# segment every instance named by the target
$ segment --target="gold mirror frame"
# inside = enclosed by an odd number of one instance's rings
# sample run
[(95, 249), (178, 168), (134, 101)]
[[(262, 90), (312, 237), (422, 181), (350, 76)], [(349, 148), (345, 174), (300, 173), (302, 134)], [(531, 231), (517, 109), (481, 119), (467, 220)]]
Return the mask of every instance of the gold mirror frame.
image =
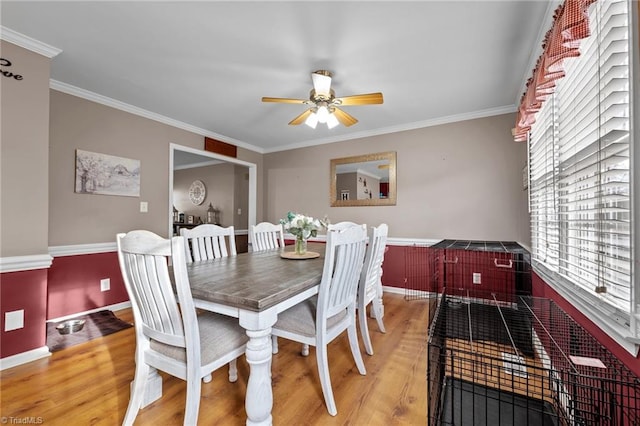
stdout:
[[(360, 206), (379, 206), (396, 205), (397, 192), (396, 185), (396, 152), (383, 152), (372, 154), (333, 159), (330, 160), (330, 206), (335, 207)], [(366, 188), (366, 171), (362, 174), (352, 171), (358, 180), (364, 176), (363, 182), (356, 181), (357, 188), (356, 193), (356, 199), (351, 195), (351, 191), (346, 191), (346, 199), (338, 197), (339, 192), (343, 198), (346, 190), (338, 189), (338, 172), (341, 166), (349, 166), (350, 169), (358, 170), (363, 169), (368, 166), (372, 166), (388, 170), (388, 180), (389, 186), (387, 198), (379, 198), (379, 192), (375, 193), (378, 198), (373, 198), (357, 199), (359, 191), (366, 189), (371, 192), (372, 187)], [(371, 197), (373, 193), (367, 192)], [(361, 168), (359, 163), (363, 163)], [(359, 186), (364, 182), (364, 186)]]

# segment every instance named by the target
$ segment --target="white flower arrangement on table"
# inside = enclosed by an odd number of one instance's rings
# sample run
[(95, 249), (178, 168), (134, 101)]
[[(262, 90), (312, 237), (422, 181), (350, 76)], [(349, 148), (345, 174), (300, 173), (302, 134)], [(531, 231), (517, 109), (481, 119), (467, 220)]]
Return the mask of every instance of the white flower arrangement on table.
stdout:
[(293, 235), (298, 239), (306, 240), (311, 237), (316, 237), (319, 230), (328, 226), (328, 220), (326, 217), (322, 220), (318, 219), (298, 213), (288, 211), (286, 219), (281, 219), (280, 222), (283, 226), (285, 231)]

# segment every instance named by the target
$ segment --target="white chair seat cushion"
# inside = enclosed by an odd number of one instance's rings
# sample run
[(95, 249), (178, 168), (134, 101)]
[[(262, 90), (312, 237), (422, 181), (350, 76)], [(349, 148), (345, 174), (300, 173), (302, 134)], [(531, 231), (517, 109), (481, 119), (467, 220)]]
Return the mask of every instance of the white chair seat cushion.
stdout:
[[(298, 304), (279, 314), (277, 321), (273, 328), (298, 334), (308, 337), (316, 337), (316, 324), (315, 320), (317, 309), (317, 296), (313, 296), (305, 301)], [(346, 308), (344, 311), (327, 319), (327, 329), (329, 330), (347, 316)]]
[[(205, 365), (221, 357), (226, 353), (247, 343), (248, 337), (245, 331), (239, 324), (237, 318), (227, 316), (208, 312), (204, 312), (197, 315), (201, 339), (201, 364)], [(186, 362), (186, 349), (162, 343), (152, 339), (150, 342), (151, 349), (166, 356), (185, 362)]]

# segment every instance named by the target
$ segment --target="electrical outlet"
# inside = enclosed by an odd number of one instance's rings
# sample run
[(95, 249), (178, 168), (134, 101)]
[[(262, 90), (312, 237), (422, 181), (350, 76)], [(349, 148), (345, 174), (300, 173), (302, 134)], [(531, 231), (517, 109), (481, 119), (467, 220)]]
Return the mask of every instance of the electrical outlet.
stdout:
[(141, 201), (140, 204), (140, 212), (145, 213), (149, 212), (148, 211), (148, 202)]
[(242, 215), (242, 209), (240, 208), (237, 209), (237, 214), (240, 215)]
[(481, 284), (481, 273), (473, 273), (473, 284)]
[(24, 309), (9, 312), (5, 312), (5, 331), (9, 331), (24, 328)]
[(110, 290), (110, 279), (108, 278), (104, 279), (101, 279), (100, 282), (100, 287), (102, 292)]

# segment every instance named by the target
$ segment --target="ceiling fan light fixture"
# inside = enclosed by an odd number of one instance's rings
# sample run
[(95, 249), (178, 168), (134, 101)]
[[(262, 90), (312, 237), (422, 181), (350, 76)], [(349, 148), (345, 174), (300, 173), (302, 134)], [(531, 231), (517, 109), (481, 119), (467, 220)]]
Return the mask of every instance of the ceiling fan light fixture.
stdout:
[(312, 112), (307, 118), (305, 121), (305, 124), (313, 129), (315, 129), (317, 125), (318, 121), (318, 115), (314, 112)]
[(327, 118), (327, 119), (326, 123), (328, 128), (331, 129), (339, 125), (339, 121), (338, 120), (332, 112)]
[(329, 111), (326, 102), (320, 102), (319, 101), (317, 110), (318, 122), (322, 123), (326, 123), (329, 116)]

